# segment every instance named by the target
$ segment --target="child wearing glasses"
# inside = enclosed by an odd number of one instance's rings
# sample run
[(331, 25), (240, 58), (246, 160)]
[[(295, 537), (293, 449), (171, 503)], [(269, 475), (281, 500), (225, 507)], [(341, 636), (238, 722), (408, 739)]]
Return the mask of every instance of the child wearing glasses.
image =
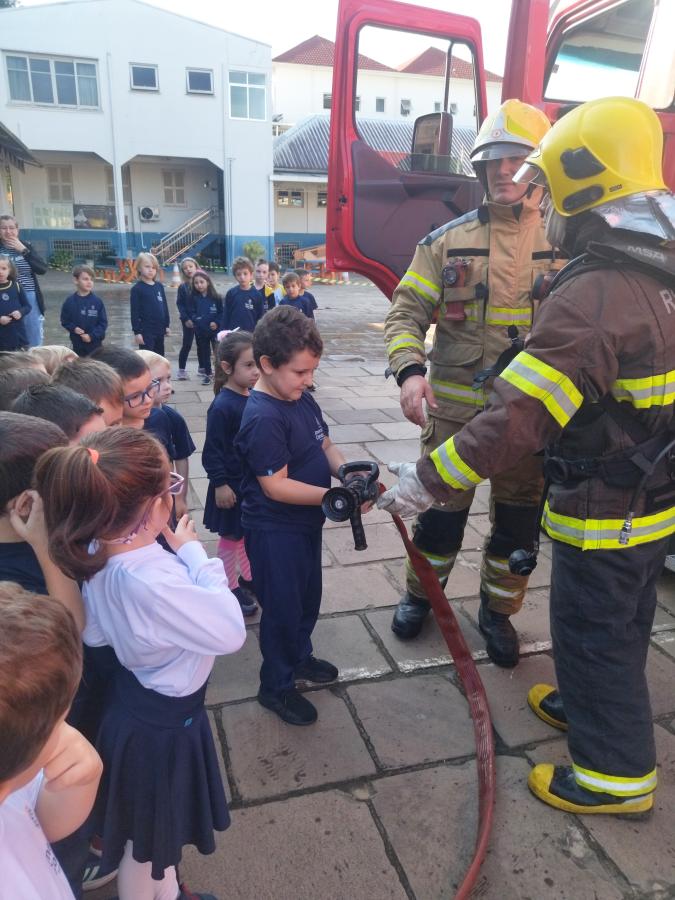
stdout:
[[(136, 900), (145, 896), (191, 897), (186, 887), (179, 885), (176, 870), (185, 844), (193, 844), (203, 854), (215, 852), (214, 831), (224, 831), (230, 822), (212, 733), (204, 706), (206, 684), (216, 655), (231, 653), (242, 647), (246, 633), (239, 604), (228, 588), (221, 560), (208, 558), (187, 515), (180, 520), (174, 533), (167, 526), (171, 510), (172, 492), (180, 488), (180, 477), (170, 474), (168, 461), (160, 443), (142, 430), (115, 428), (87, 437), (83, 446), (50, 450), (40, 459), (36, 471), (37, 490), (47, 499), (45, 514), (53, 559), (68, 573), (81, 581), (87, 620), (83, 636), (86, 646), (111, 645), (120, 661), (98, 735), (97, 749), (104, 763), (104, 773), (92, 816), (94, 827), (103, 839), (103, 868), (119, 866), (118, 893), (120, 900)], [(176, 555), (168, 554), (155, 540), (162, 533)]]

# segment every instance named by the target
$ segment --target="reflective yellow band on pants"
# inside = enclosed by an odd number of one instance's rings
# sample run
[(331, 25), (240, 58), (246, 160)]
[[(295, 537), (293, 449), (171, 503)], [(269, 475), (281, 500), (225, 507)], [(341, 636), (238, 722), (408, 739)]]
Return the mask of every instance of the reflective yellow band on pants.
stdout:
[(634, 408), (641, 409), (650, 408), (654, 406), (661, 407), (672, 405), (675, 401), (675, 370), (665, 373), (634, 379), (617, 379), (612, 386), (611, 392), (617, 400), (629, 402)]
[(530, 327), (532, 320), (532, 311), (531, 307), (516, 308), (504, 307), (496, 307), (488, 306), (485, 321), (487, 325), (502, 325), (507, 326), (512, 325)]
[(436, 397), (443, 400), (460, 403), (475, 407), (482, 409), (484, 405), (484, 394), (483, 390), (475, 390), (469, 385), (431, 378), (430, 383)]
[(614, 549), (625, 549), (633, 546), (658, 540), (675, 532), (675, 506), (657, 513), (634, 518), (629, 542), (626, 546), (619, 543), (619, 534), (624, 523), (624, 519), (583, 519), (562, 515), (551, 510), (547, 500), (541, 524), (550, 537), (583, 550)]
[(430, 457), (438, 473), (443, 480), (452, 487), (459, 490), (471, 489), (482, 481), (483, 477), (470, 468), (461, 458), (454, 447), (454, 436), (432, 452)]
[(397, 336), (390, 341), (386, 348), (389, 355), (404, 348), (411, 348), (418, 351), (425, 356), (425, 350), (424, 341), (417, 336), (411, 333), (404, 333)]
[(500, 377), (525, 394), (540, 401), (560, 426), (564, 428), (583, 403), (583, 396), (567, 376), (528, 353), (522, 350), (503, 372)]
[(581, 786), (590, 791), (609, 794), (619, 797), (629, 797), (643, 795), (654, 791), (657, 785), (657, 776), (656, 769), (644, 776), (638, 778), (613, 776), (592, 771), (573, 764), (573, 768), (576, 780)]
[(409, 288), (420, 297), (429, 303), (435, 306), (438, 302), (440, 297), (440, 287), (412, 270), (408, 270), (402, 278), (399, 286), (404, 286)]

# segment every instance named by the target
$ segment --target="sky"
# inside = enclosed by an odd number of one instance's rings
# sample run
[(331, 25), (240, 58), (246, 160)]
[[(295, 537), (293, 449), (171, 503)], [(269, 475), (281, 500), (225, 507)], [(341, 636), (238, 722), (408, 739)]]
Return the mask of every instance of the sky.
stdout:
[[(276, 0), (256, 0), (251, 5), (233, 0), (190, 0), (188, 7), (190, 17), (233, 32), (271, 44), (273, 57), (316, 34), (334, 40), (338, 0), (285, 0), (284, 4)], [(510, 6), (510, 0), (427, 0), (415, 4), (478, 18), (482, 28), (484, 58), (487, 69), (503, 75)], [(392, 66), (405, 62), (426, 48), (432, 41), (426, 37), (415, 42), (409, 35), (379, 32), (378, 36), (362, 42), (361, 51), (379, 61)], [(186, 0), (147, 0), (154, 5), (184, 15), (186, 11)], [(21, 0), (22, 7), (44, 4), (46, 0)]]

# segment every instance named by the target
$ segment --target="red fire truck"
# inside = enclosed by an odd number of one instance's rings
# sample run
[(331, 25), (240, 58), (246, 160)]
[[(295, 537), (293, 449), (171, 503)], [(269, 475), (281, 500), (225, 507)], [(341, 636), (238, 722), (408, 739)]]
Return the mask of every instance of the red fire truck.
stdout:
[[(488, 111), (480, 24), (475, 19), (390, 0), (340, 0), (333, 81), (327, 205), (327, 256), (332, 269), (366, 274), (389, 298), (412, 257), (416, 243), (431, 230), (478, 205), (483, 193), (467, 162), (471, 139)], [(560, 0), (512, 0), (501, 100), (516, 97), (542, 108), (552, 121), (572, 106), (600, 96), (625, 95), (640, 98), (657, 110), (665, 133), (664, 165), (666, 182), (675, 189), (675, 0), (575, 0), (559, 12)], [(367, 122), (359, 105), (371, 62), (358, 50), (361, 36), (379, 28), (384, 43), (392, 30), (433, 39), (437, 53), (445, 52), (444, 74), (439, 75), (438, 98), (429, 109), (413, 108), (410, 100), (401, 100), (400, 116), (415, 112), (408, 120), (409, 147), (397, 146), (382, 124)], [(473, 83), (472, 127), (458, 126), (454, 96), (459, 87), (466, 93), (467, 72)], [(496, 18), (504, 14), (509, 4), (504, 0), (494, 4)]]

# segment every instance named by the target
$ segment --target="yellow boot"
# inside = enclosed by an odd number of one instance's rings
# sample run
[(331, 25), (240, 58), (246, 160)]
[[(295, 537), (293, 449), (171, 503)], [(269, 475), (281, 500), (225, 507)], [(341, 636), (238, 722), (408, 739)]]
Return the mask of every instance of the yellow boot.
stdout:
[(578, 814), (606, 814), (637, 818), (646, 818), (653, 805), (653, 792), (638, 796), (620, 797), (605, 793), (589, 791), (578, 784), (571, 766), (555, 766), (551, 764), (539, 764), (532, 769), (528, 778), (528, 786), (534, 795), (550, 806), (568, 812)]
[(560, 694), (553, 686), (545, 684), (537, 684), (528, 691), (527, 699), (529, 706), (537, 716), (548, 724), (563, 731), (567, 730), (568, 726)]

